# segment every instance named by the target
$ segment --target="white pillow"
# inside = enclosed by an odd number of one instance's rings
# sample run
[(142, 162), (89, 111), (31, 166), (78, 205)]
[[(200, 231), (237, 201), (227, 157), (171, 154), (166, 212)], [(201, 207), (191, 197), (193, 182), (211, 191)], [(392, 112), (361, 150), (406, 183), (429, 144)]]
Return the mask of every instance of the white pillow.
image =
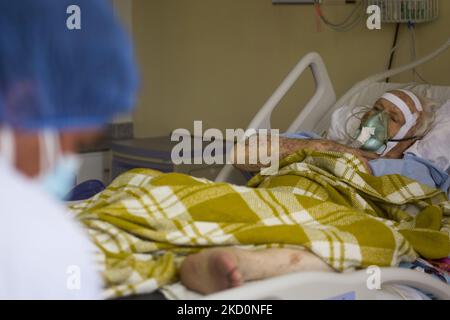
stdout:
[(450, 99), (445, 104), (436, 111), (436, 119), (431, 130), (423, 139), (418, 141), (405, 152), (410, 153), (429, 161), (439, 168), (445, 171), (449, 170), (450, 166)]

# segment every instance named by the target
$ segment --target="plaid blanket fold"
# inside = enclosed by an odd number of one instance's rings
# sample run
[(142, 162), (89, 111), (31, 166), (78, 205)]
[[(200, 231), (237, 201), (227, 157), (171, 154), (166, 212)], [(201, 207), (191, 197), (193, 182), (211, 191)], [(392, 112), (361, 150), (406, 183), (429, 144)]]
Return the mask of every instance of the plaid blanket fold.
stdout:
[(447, 257), (450, 252), (450, 203), (444, 193), (398, 175), (375, 177), (370, 175), (358, 158), (350, 154), (302, 150), (284, 159), (277, 174), (273, 176), (255, 176), (246, 187), (210, 181), (176, 173), (165, 174), (147, 169), (134, 169), (120, 176), (103, 192), (90, 199), (70, 207), (87, 229), (98, 249), (108, 297), (150, 292), (177, 280), (177, 269), (185, 256), (205, 248), (221, 246), (245, 246), (254, 250), (269, 247), (301, 247), (313, 252), (339, 272), (371, 266), (396, 266), (403, 261), (413, 261), (419, 256), (431, 259)]

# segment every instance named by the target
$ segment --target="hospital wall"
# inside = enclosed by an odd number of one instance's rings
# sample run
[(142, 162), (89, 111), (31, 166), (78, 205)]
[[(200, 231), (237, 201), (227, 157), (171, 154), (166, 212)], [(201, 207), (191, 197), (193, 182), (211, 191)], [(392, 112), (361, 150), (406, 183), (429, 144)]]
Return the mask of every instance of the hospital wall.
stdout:
[[(386, 68), (395, 30), (394, 25), (384, 24), (381, 31), (370, 31), (365, 26), (365, 22), (350, 32), (336, 32), (323, 26), (321, 31), (317, 31), (313, 6), (273, 6), (270, 0), (133, 0), (133, 32), (142, 78), (142, 87), (137, 110), (134, 115), (135, 133), (137, 137), (166, 135), (176, 128), (192, 129), (193, 120), (203, 120), (204, 128), (245, 128), (254, 115), (299, 59), (310, 51), (318, 51), (325, 61), (337, 94), (341, 95), (357, 81)], [(416, 28), (418, 55), (422, 55), (434, 49), (450, 36), (450, 1), (442, 0), (440, 20)], [(311, 76), (306, 74), (296, 85), (273, 116), (273, 127), (286, 128), (311, 95), (314, 87)], [(434, 84), (450, 85), (450, 51), (419, 70), (422, 77)], [(406, 27), (402, 26), (396, 66), (410, 61), (410, 40)], [(324, 10), (330, 19), (339, 20), (351, 10), (352, 6), (331, 6)], [(412, 74), (408, 73), (394, 80), (410, 81)]]

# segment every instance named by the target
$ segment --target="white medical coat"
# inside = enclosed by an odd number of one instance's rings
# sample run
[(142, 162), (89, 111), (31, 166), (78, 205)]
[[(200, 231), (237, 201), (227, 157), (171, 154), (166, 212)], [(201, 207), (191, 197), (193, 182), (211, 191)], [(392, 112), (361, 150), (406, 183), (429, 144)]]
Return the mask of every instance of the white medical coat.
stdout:
[(95, 268), (93, 252), (94, 249), (82, 227), (73, 219), (64, 207), (48, 195), (34, 182), (24, 177), (0, 159), (0, 299), (101, 299), (101, 280), (99, 272)]

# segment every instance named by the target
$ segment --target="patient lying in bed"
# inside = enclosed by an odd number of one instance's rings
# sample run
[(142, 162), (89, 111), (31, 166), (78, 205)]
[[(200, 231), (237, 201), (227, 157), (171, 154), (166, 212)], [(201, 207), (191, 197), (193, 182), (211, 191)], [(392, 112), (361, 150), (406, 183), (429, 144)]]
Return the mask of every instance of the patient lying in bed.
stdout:
[[(242, 285), (247, 282), (299, 271), (344, 272), (373, 265), (386, 266), (398, 266), (400, 262), (409, 262), (421, 257), (432, 260), (447, 257), (450, 252), (450, 203), (444, 193), (401, 175), (375, 177), (378, 170), (374, 162), (402, 157), (402, 153), (418, 139), (426, 140), (434, 116), (428, 105), (402, 91), (394, 91), (376, 102), (375, 106), (363, 114), (361, 129), (347, 145), (317, 138), (302, 139), (285, 137), (281, 139), (280, 170), (274, 176), (266, 177), (256, 174), (247, 187), (215, 182), (177, 173), (166, 174), (148, 169), (136, 169), (125, 173), (115, 179), (107, 189), (91, 198), (70, 207), (86, 227), (98, 249), (108, 297), (150, 292), (179, 280), (190, 289), (206, 294)], [(256, 172), (260, 166), (240, 165), (239, 169)]]
[[(307, 149), (319, 151), (332, 151), (350, 153), (358, 157), (374, 175), (392, 174), (396, 173), (405, 175), (404, 166), (396, 166), (385, 161), (392, 159), (402, 159), (406, 150), (423, 137), (429, 131), (434, 119), (434, 111), (426, 101), (409, 91), (396, 90), (386, 94), (376, 102), (372, 109), (367, 111), (362, 117), (359, 131), (350, 139), (351, 143), (346, 145), (334, 141), (321, 139), (311, 134), (287, 135), (280, 137), (280, 159), (302, 149)], [(250, 251), (229, 247), (231, 248), (208, 249), (187, 257), (182, 264), (180, 273), (182, 283), (191, 289), (205, 294), (241, 285), (247, 281), (262, 279), (297, 271), (333, 271), (333, 269), (314, 254), (304, 250), (290, 249), (271, 249), (256, 251)], [(430, 181), (420, 174), (421, 170), (432, 170), (431, 165), (425, 161), (414, 159), (408, 154), (404, 160), (411, 162), (404, 164), (412, 169), (408, 171), (411, 178), (415, 179), (448, 192), (450, 181), (444, 172), (440, 171), (440, 183), (435, 183), (436, 179)], [(256, 172), (260, 170), (262, 166), (244, 164), (235, 166), (243, 171)], [(374, 137), (382, 132), (386, 128), (387, 137)], [(396, 168), (402, 172), (395, 172)]]

